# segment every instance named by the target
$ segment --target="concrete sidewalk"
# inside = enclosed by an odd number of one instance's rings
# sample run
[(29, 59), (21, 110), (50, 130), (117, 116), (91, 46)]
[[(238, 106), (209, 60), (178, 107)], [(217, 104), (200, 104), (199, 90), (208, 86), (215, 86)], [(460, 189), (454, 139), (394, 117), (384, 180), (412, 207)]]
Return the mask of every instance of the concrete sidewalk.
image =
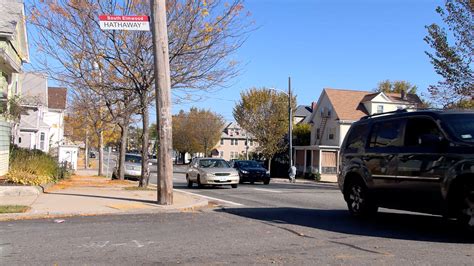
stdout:
[(173, 205), (165, 206), (156, 204), (157, 198), (157, 193), (155, 185), (150, 188), (153, 190), (129, 190), (137, 187), (137, 182), (116, 180), (111, 180), (107, 178), (94, 176), (90, 176), (88, 172), (83, 172), (79, 170), (76, 175), (46, 189), (45, 193), (41, 193), (36, 197), (29, 196), (28, 200), (20, 195), (1, 196), (0, 205), (14, 204), (30, 206), (31, 209), (26, 213), (14, 214), (0, 214), (0, 220), (26, 219), (77, 216), (80, 215), (93, 215), (127, 213), (174, 212), (190, 211), (208, 206), (208, 200), (196, 196), (174, 191), (174, 196)]

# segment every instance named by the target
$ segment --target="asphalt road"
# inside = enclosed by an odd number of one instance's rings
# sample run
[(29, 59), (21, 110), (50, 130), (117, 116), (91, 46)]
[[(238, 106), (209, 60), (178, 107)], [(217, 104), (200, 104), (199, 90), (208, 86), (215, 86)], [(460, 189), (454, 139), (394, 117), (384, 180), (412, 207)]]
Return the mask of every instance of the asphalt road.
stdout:
[(118, 265), (143, 264), (195, 264), (199, 265), (220, 264), (286, 264), (290, 265), (339, 264), (367, 265), (372, 264), (422, 265), (472, 265), (474, 260), (474, 241), (458, 228), (456, 223), (434, 216), (393, 211), (382, 209), (380, 213), (372, 219), (360, 220), (349, 216), (339, 191), (334, 185), (274, 183), (267, 185), (240, 185), (237, 189), (225, 188), (186, 189), (183, 174), (176, 174), (175, 179), (175, 188), (185, 192), (198, 194), (207, 197), (218, 206), (192, 213), (173, 213), (66, 218), (64, 223), (56, 223), (51, 219), (26, 221), (0, 222), (0, 265), (55, 265), (109, 264)]

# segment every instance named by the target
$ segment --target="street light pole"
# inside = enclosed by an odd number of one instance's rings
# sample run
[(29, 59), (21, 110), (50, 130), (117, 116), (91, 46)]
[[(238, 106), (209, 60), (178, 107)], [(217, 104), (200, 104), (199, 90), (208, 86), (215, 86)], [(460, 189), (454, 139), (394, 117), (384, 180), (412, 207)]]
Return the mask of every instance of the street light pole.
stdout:
[(288, 134), (289, 138), (289, 161), (290, 167), (293, 166), (292, 146), (292, 117), (291, 98), (291, 77), (288, 77), (288, 105), (289, 123), (289, 130)]

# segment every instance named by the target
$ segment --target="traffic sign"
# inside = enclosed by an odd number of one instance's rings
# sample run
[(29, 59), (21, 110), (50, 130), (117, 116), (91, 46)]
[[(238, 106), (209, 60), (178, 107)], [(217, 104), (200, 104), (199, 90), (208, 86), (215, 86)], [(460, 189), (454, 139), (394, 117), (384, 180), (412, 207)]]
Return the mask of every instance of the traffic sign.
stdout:
[(111, 15), (100, 15), (99, 18), (100, 28), (104, 30), (127, 30), (146, 31), (150, 31), (149, 20), (149, 16), (133, 16)]

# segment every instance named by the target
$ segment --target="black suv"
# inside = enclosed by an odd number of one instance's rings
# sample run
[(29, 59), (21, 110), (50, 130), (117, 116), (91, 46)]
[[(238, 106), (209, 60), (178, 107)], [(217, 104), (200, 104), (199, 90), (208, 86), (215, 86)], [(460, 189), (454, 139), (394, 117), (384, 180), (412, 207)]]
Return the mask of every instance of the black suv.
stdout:
[(426, 111), (400, 111), (364, 117), (352, 125), (341, 147), (341, 160), (338, 176), (338, 183), (351, 214), (361, 216), (375, 213), (379, 206), (389, 208), (443, 215), (447, 217), (454, 217), (474, 228), (474, 111)]
[(252, 184), (260, 181), (267, 185), (270, 183), (270, 176), (266, 172), (266, 170), (259, 162), (251, 160), (237, 160), (233, 162), (233, 167), (238, 170), (240, 179), (239, 183), (249, 182)]

